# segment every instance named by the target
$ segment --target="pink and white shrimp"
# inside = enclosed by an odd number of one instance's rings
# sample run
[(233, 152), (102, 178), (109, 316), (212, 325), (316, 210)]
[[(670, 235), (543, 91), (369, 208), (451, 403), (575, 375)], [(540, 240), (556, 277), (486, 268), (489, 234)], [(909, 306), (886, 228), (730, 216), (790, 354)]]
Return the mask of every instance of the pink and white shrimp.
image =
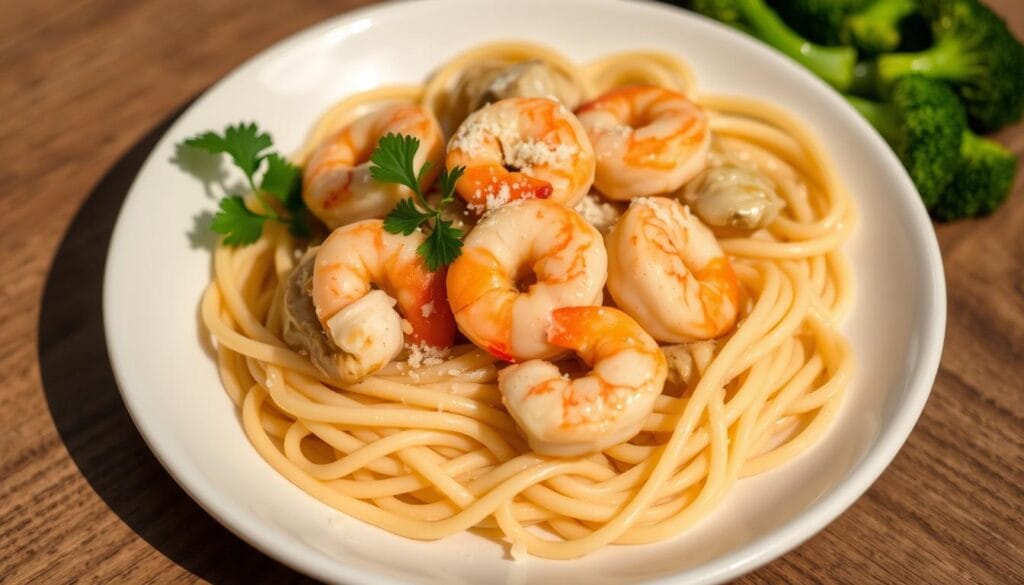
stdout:
[(333, 228), (364, 219), (383, 218), (400, 200), (413, 195), (408, 188), (399, 184), (378, 182), (371, 176), (369, 160), (381, 137), (391, 132), (416, 138), (421, 141), (412, 165), (418, 170), (425, 162), (432, 162), (431, 167), (421, 178), (421, 188), (426, 189), (436, 178), (443, 160), (443, 139), (438, 122), (425, 108), (414, 104), (400, 103), (383, 107), (359, 118), (329, 138), (314, 151), (304, 170), (303, 181), (303, 198), (309, 210), (329, 227)]
[(578, 108), (577, 115), (592, 143), (596, 157), (595, 187), (609, 199), (626, 200), (635, 197), (668, 193), (676, 190), (702, 170), (706, 166), (711, 137), (707, 118), (702, 108), (677, 92), (652, 86), (630, 86), (610, 91)]
[(465, 173), (456, 185), (457, 192), (472, 208), (482, 213), (514, 200), (531, 198), (548, 199), (571, 207), (586, 194), (594, 178), (595, 160), (590, 142), (576, 117), (560, 103), (546, 98), (513, 97), (490, 104), (473, 113), (460, 125), (448, 147), (446, 164), (449, 170), (457, 166), (465, 166)]
[(447, 282), (449, 302), (460, 330), (474, 343), (499, 358), (508, 361), (553, 357), (565, 351), (549, 342), (545, 333), (553, 310), (561, 307), (600, 304), (607, 273), (607, 257), (600, 233), (572, 209), (547, 200), (524, 200), (498, 209), (485, 216), (466, 238), (462, 253), (449, 268)]
[(386, 232), (382, 220), (365, 220), (336, 229), (325, 241), (316, 254), (312, 282), (312, 298), (317, 318), (339, 351), (336, 357), (338, 374), (344, 382), (355, 382), (373, 373), (395, 358), (404, 346), (403, 319), (409, 323), (409, 343), (445, 348), (451, 346), (455, 331), (455, 323), (447, 302), (444, 271), (430, 272), (416, 250), (426, 237), (418, 231), (408, 236)]
[(531, 449), (539, 454), (557, 456), (577, 456), (597, 451), (625, 442), (638, 433), (645, 419), (651, 414), (657, 397), (661, 394), (667, 373), (666, 361), (656, 342), (640, 325), (625, 313), (614, 307), (563, 307), (552, 311), (546, 333), (550, 344), (574, 351), (592, 370), (585, 375), (572, 379), (562, 375), (558, 367), (548, 361), (534, 360), (509, 366), (499, 372), (499, 387), (506, 407), (526, 435)]
[(608, 289), (616, 304), (634, 318), (658, 341), (676, 343), (717, 337), (735, 326), (739, 304), (739, 285), (731, 264), (710, 229), (677, 200), (660, 197), (634, 199), (629, 208), (605, 237), (609, 261)]

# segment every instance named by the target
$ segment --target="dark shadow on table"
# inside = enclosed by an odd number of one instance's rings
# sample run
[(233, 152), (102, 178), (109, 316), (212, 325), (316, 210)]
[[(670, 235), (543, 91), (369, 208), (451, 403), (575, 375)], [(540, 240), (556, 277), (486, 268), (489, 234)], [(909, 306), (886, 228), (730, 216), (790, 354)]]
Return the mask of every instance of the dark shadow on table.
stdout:
[(146, 446), (130, 418), (118, 392), (109, 361), (102, 322), (102, 282), (107, 250), (115, 220), (132, 180), (161, 135), (180, 114), (180, 109), (138, 142), (106, 173), (78, 212), (54, 257), (45, 287), (39, 323), (39, 360), (46, 399), (60, 436), (81, 473), (112, 511), (153, 547), (197, 577), (216, 583), (303, 582), (308, 580), (255, 550), (212, 519), (174, 482)]

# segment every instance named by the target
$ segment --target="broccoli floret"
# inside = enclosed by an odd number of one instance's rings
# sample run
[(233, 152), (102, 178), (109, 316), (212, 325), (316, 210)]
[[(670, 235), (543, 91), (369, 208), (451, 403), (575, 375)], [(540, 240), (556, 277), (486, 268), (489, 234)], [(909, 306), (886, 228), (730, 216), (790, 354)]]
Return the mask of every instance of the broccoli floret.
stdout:
[(901, 77), (914, 73), (951, 82), (966, 104), (971, 126), (980, 131), (997, 129), (1019, 118), (1024, 107), (1024, 46), (1015, 39), (999, 16), (975, 0), (921, 0), (922, 11), (930, 21), (935, 42), (931, 48), (915, 53), (882, 54), (877, 61), (877, 78), (883, 89)]
[(900, 158), (916, 186), (927, 208), (932, 208), (953, 179), (960, 153), (960, 142), (967, 125), (964, 109), (955, 93), (943, 82), (916, 76), (901, 78), (894, 86), (888, 102), (883, 103), (847, 96), (848, 100), (883, 136)]
[(867, 52), (875, 53), (895, 50), (899, 46), (901, 38), (901, 21), (918, 9), (917, 0), (773, 0), (772, 4), (787, 23), (810, 40), (827, 45), (851, 44)]
[[(919, 51), (932, 46), (932, 33), (928, 22), (920, 11), (920, 0), (770, 0), (786, 23), (810, 40), (828, 45), (851, 45), (861, 50), (862, 54), (873, 55), (897, 50), (908, 51)], [(877, 63), (872, 59), (857, 62), (851, 82), (843, 91), (866, 97), (879, 97), (881, 84), (877, 75)]]
[(881, 53), (895, 50), (900, 46), (902, 35), (901, 29), (903, 21), (918, 10), (917, 0), (877, 0), (858, 13), (852, 14), (843, 21), (839, 39), (854, 45), (868, 53)]
[(769, 4), (773, 7), (788, 25), (811, 41), (826, 45), (846, 44), (841, 35), (844, 21), (849, 15), (860, 12), (872, 4), (873, 0), (769, 0)]
[(753, 34), (746, 24), (742, 15), (737, 8), (734, 0), (671, 0), (671, 3), (683, 6), (706, 16), (738, 29), (744, 32)]
[(948, 220), (986, 215), (992, 212), (1004, 202), (1010, 192), (1018, 162), (1014, 154), (998, 143), (978, 136), (967, 130), (963, 135), (960, 148), (960, 159), (952, 181), (939, 197), (932, 211), (932, 215), (938, 220)]
[(689, 5), (693, 10), (749, 33), (782, 52), (840, 91), (848, 89), (853, 79), (853, 72), (856, 61), (856, 51), (851, 47), (826, 47), (812, 43), (789, 27), (776, 12), (762, 0), (692, 0)]

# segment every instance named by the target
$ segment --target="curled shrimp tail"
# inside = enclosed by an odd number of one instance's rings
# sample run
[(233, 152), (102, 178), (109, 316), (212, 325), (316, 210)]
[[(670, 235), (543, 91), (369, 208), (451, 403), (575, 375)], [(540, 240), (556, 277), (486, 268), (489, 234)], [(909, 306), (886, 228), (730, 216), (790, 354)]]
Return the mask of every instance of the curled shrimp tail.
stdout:
[(601, 306), (578, 306), (559, 308), (552, 311), (547, 334), (548, 342), (555, 346), (575, 351), (590, 366), (603, 357), (627, 347), (643, 346), (648, 336), (634, 321), (620, 311)]
[(411, 324), (412, 332), (409, 337), (413, 344), (423, 343), (432, 347), (445, 348), (453, 345), (456, 328), (446, 289), (446, 268), (436, 272), (426, 273), (428, 282), (417, 295), (399, 294), (399, 305), (405, 318)]
[(702, 283), (700, 298), (705, 316), (705, 329), (709, 331), (712, 337), (720, 336), (734, 327), (738, 317), (739, 295), (739, 284), (732, 266), (725, 256), (714, 259), (701, 269), (695, 271), (694, 275), (698, 281)]
[(553, 194), (553, 186), (549, 182), (529, 176), (520, 172), (510, 171), (499, 165), (480, 165), (468, 168), (456, 186), (457, 191), (469, 204), (470, 208), (479, 212), (489, 210), (512, 201), (524, 199), (546, 199)]

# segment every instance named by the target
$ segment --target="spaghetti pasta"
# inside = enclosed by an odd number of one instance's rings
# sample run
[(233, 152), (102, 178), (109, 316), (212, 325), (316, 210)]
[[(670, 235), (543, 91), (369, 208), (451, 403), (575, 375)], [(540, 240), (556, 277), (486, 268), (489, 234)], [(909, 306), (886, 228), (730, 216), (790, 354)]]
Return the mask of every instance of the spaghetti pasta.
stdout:
[(693, 351), (694, 371), (686, 388), (665, 388), (637, 437), (589, 456), (557, 458), (532, 453), (503, 405), (496, 381), (500, 364), (472, 344), (454, 347), (448, 356), (417, 368), (395, 361), (363, 381), (343, 386), (323, 375), (307, 358), (283, 342), (281, 304), (287, 277), (296, 263), (300, 244), (281, 226), (268, 224), (260, 241), (246, 248), (218, 247), (214, 254), (214, 277), (201, 302), (202, 320), (217, 343), (217, 365), (227, 393), (240, 408), (243, 429), (260, 455), (289, 481), (331, 507), (396, 534), (415, 539), (438, 539), (470, 528), (508, 539), (514, 550), (552, 559), (575, 558), (611, 543), (640, 544), (671, 538), (708, 515), (738, 479), (777, 467), (811, 447), (829, 427), (839, 408), (854, 365), (849, 344), (837, 327), (851, 306), (852, 273), (841, 249), (855, 222), (855, 209), (817, 139), (797, 118), (777, 107), (744, 98), (701, 93), (687, 64), (662, 52), (622, 53), (580, 67), (549, 49), (511, 41), (474, 49), (444, 64), (423, 87), (382, 88), (346, 98), (321, 117), (294, 158), (301, 164), (324, 138), (374, 105), (393, 100), (413, 100), (430, 110), (451, 129), (455, 87), (462, 72), (484, 61), (541, 59), (553, 65), (592, 97), (613, 87), (638, 82), (674, 89), (707, 109), (718, 155), (753, 161), (777, 183), (786, 208), (769, 227), (750, 236), (719, 237), (741, 286), (740, 322), (730, 333)]

